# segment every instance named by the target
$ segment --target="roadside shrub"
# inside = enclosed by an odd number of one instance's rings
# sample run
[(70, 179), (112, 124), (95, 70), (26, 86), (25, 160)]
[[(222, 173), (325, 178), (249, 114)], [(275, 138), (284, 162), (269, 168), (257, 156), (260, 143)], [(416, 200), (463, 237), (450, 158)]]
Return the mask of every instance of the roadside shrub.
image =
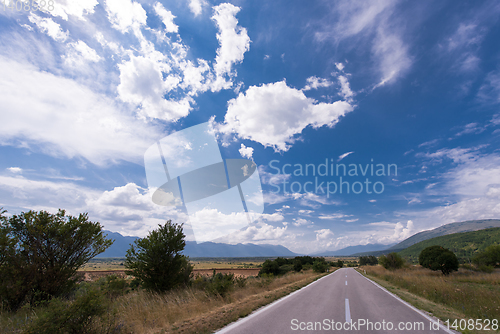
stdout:
[(317, 260), (313, 263), (312, 267), (314, 272), (323, 273), (327, 271), (328, 265), (324, 259), (322, 260), (324, 261), (318, 260)]
[(492, 245), (488, 247), (484, 250), (484, 251), (477, 254), (473, 257), (472, 261), (479, 266), (483, 266), (500, 267), (500, 245)]
[(262, 265), (262, 267), (259, 272), (258, 276), (260, 276), (264, 274), (273, 274), (274, 276), (278, 275), (280, 271), (279, 266), (279, 265), (276, 261), (270, 260), (266, 260)]
[(100, 291), (93, 289), (78, 296), (71, 302), (62, 300), (58, 298), (52, 299), (40, 313), (37, 319), (28, 325), (24, 333), (29, 334), (49, 334), (60, 333), (79, 334), (102, 333), (102, 329), (97, 329), (95, 323), (99, 317), (103, 316), (107, 310), (108, 306), (107, 302)]
[(234, 274), (230, 273), (226, 274), (219, 273), (215, 273), (214, 269), (214, 274), (210, 280), (206, 290), (209, 293), (213, 295), (218, 295), (224, 297), (233, 289), (234, 283)]
[(378, 264), (378, 260), (375, 256), (371, 255), (369, 256), (361, 256), (359, 259), (359, 264), (360, 266), (367, 265), (376, 265)]
[(444, 248), (440, 246), (430, 246), (421, 251), (419, 258), (419, 263), (424, 267), (430, 269), (434, 271), (440, 270), (445, 275), (449, 275), (453, 271), (457, 271), (459, 266), (458, 260), (456, 256), (453, 252), (448, 249)]
[(378, 262), (386, 269), (390, 269), (390, 270), (403, 268), (404, 263), (404, 259), (397, 253), (393, 252), (386, 255), (382, 255), (379, 259)]
[(494, 271), (494, 267), (493, 266), (489, 266), (482, 264), (483, 265), (479, 265), (478, 268), (479, 271), (487, 273), (492, 273)]
[(300, 272), (302, 270), (303, 266), (300, 260), (295, 260), (293, 266), (293, 270), (296, 272)]

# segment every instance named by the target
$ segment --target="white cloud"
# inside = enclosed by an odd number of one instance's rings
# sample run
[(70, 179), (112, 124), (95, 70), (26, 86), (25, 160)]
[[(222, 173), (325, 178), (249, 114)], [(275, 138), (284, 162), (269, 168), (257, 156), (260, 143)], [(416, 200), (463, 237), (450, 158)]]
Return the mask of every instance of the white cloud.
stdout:
[(128, 0), (106, 0), (105, 5), (106, 10), (108, 14), (108, 18), (114, 28), (124, 33), (137, 29), (146, 24), (147, 16), (146, 12), (142, 6), (138, 3), (134, 1)]
[(21, 174), (23, 172), (22, 168), (18, 167), (11, 167), (6, 169), (8, 170), (8, 171), (15, 174)]
[(343, 97), (346, 101), (351, 102), (354, 95), (350, 87), (349, 81), (348, 80), (346, 76), (340, 75), (338, 78), (339, 82), (341, 86), (341, 90), (339, 94), (339, 95)]
[(178, 26), (174, 23), (174, 19), (175, 17), (170, 11), (165, 9), (163, 5), (159, 2), (156, 2), (154, 6), (155, 11), (157, 14), (162, 20), (162, 21), (166, 27), (166, 32), (171, 33), (177, 33), (178, 31)]
[(341, 214), (330, 214), (326, 215), (321, 215), (318, 217), (319, 219), (328, 220), (343, 219), (341, 218), (349, 217), (349, 215)]
[(347, 152), (343, 154), (338, 157), (337, 162), (341, 161), (342, 160), (351, 154), (355, 152), (353, 151), (349, 152)]
[(289, 147), (295, 140), (294, 136), (301, 133), (304, 128), (310, 125), (314, 128), (325, 126), (332, 127), (339, 121), (340, 117), (353, 110), (352, 106), (344, 101), (337, 101), (333, 103), (318, 103), (313, 99), (306, 97), (302, 91), (287, 86), (285, 81), (258, 86), (251, 86), (244, 94), (240, 93), (238, 97), (228, 102), (228, 108), (225, 118), (225, 123), (220, 130), (225, 133), (235, 132), (241, 139), (248, 139), (258, 142), (267, 147), (273, 147), (278, 151), (287, 151)]
[(204, 0), (189, 0), (189, 7), (192, 13), (196, 16), (200, 15), (202, 13), (203, 9), (207, 4), (208, 3)]
[(251, 147), (246, 147), (242, 142), (241, 147), (239, 150), (240, 155), (245, 158), (250, 159), (252, 159), (252, 157), (254, 149)]
[[(399, 19), (395, 13), (396, 1), (390, 0), (380, 1), (360, 1), (336, 2), (332, 9), (331, 13), (321, 29), (315, 33), (316, 39), (321, 42), (331, 40), (338, 45), (342, 41), (349, 39), (353, 43), (362, 43), (366, 45), (369, 39), (371, 46), (372, 56), (377, 65), (374, 71), (379, 75), (380, 79), (374, 88), (393, 82), (407, 71), (410, 67), (412, 62), (408, 52), (408, 47), (404, 42), (405, 21)], [(337, 69), (342, 70), (343, 64), (337, 63)]]
[(170, 76), (163, 82), (162, 68), (162, 64), (154, 60), (140, 56), (134, 57), (133, 55), (130, 60), (118, 65), (120, 72), (120, 83), (117, 89), (119, 98), (123, 101), (140, 106), (140, 111), (143, 116), (152, 118), (156, 118), (166, 120), (176, 120), (188, 115), (191, 108), (190, 102), (193, 100), (188, 96), (178, 101), (166, 100), (163, 95), (178, 85), (181, 79), (174, 76)]
[(345, 66), (341, 63), (335, 63), (336, 68), (340, 71), (341, 71), (343, 70)]
[(303, 226), (313, 225), (314, 223), (308, 220), (301, 218), (295, 218), (293, 223), (292, 224), (297, 227), (301, 226), (305, 225)]
[[(79, 157), (86, 159), (97, 165), (104, 165), (117, 160), (140, 162), (144, 152), (160, 133), (157, 129), (122, 113), (112, 101), (69, 79), (58, 77), (50, 73), (38, 71), (34, 66), (20, 63), (0, 56), (0, 66), (3, 70), (0, 80), (0, 85), (3, 89), (0, 99), (3, 111), (0, 115), (0, 119), (3, 129), (0, 133), (0, 144), (5, 145), (32, 147), (47, 154), (59, 157), (63, 156), (68, 158)], [(22, 91), (17, 87), (23, 87)]]
[(232, 69), (232, 65), (243, 61), (245, 52), (249, 50), (250, 46), (250, 39), (245, 28), (238, 26), (238, 21), (235, 16), (239, 12), (240, 8), (228, 3), (224, 3), (217, 6), (213, 7), (214, 11), (212, 18), (215, 22), (218, 29), (217, 37), (220, 46), (217, 50), (217, 55), (215, 61), (214, 68), (217, 78), (212, 89), (219, 90), (222, 88), (229, 88), (233, 82), (228, 82), (222, 77), (225, 75), (233, 76)]
[(72, 0), (58, 0), (53, 2), (55, 2), (53, 10), (48, 13), (54, 16), (58, 16), (67, 21), (69, 15), (73, 16), (81, 20), (85, 21), (85, 16), (94, 13), (94, 7), (98, 4), (98, 0), (80, 0), (76, 1)]
[(84, 66), (88, 62), (98, 62), (103, 59), (98, 55), (96, 51), (88, 46), (85, 42), (80, 40), (73, 43), (68, 43), (68, 50), (67, 54), (62, 56), (62, 57), (67, 65), (73, 67)]
[(332, 85), (333, 83), (327, 79), (321, 78), (315, 77), (317, 76), (313, 76), (306, 79), (307, 85), (301, 90), (306, 91), (313, 89), (317, 89), (323, 87), (328, 87)]
[(10, 213), (14, 214), (29, 210), (45, 210), (55, 214), (59, 208), (64, 208), (68, 214), (77, 215), (84, 212), (88, 212), (90, 221), (98, 221), (108, 230), (128, 235), (144, 237), (151, 230), (157, 227), (157, 224), (164, 223), (167, 217), (178, 223), (186, 222), (187, 216), (183, 213), (178, 211), (174, 208), (168, 208), (154, 205), (151, 200), (151, 193), (133, 183), (118, 187), (108, 191), (102, 191), (85, 187), (73, 182), (57, 182), (42, 180), (34, 180), (19, 176), (11, 177), (0, 175), (0, 200)]
[(323, 229), (319, 230), (315, 230), (316, 234), (316, 240), (319, 241), (329, 239), (333, 237), (334, 235), (334, 233), (329, 229)]
[[(414, 224), (412, 220), (408, 220), (405, 227), (403, 223), (399, 222), (395, 223), (383, 222), (372, 223), (368, 224), (369, 228), (365, 231), (359, 231), (355, 233), (347, 233), (351, 245), (362, 244), (360, 245), (373, 244), (390, 244), (399, 242), (409, 237), (415, 233)], [(371, 227), (377, 228), (375, 230)]]
[(248, 243), (252, 242), (259, 243), (281, 243), (284, 235), (287, 230), (288, 226), (279, 227), (275, 227), (271, 225), (267, 224), (263, 222), (257, 222), (256, 224), (249, 226), (243, 230), (234, 232), (222, 238), (216, 240), (217, 242), (221, 242), (234, 244), (239, 243)]
[(68, 31), (64, 32), (59, 24), (55, 22), (50, 18), (42, 18), (32, 13), (30, 13), (29, 17), (29, 21), (37, 26), (39, 30), (45, 33), (56, 41), (63, 42), (68, 38), (69, 34)]

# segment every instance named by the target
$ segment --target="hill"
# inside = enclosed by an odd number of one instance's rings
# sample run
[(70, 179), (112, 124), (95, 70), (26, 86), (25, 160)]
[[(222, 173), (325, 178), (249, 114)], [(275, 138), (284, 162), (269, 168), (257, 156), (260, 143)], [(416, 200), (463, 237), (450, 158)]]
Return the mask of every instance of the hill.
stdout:
[(500, 228), (491, 228), (477, 231), (457, 233), (438, 237), (422, 241), (407, 248), (399, 252), (400, 255), (414, 262), (418, 260), (418, 256), (423, 249), (430, 246), (438, 245), (449, 249), (455, 253), (459, 259), (461, 259), (465, 262), (478, 252), (493, 244), (500, 244)]
[(488, 219), (484, 220), (476, 220), (452, 223), (444, 225), (434, 229), (420, 232), (389, 248), (388, 251), (399, 251), (407, 248), (422, 241), (441, 236), (446, 235), (464, 232), (476, 231), (484, 229), (491, 228), (500, 227), (500, 220), (496, 219)]
[(331, 251), (323, 251), (312, 255), (317, 256), (356, 256), (352, 254), (354, 254), (362, 252), (366, 252), (370, 253), (378, 251), (385, 250), (393, 245), (373, 244), (368, 244), (366, 245), (349, 246), (339, 250)]
[[(188, 256), (193, 257), (266, 257), (289, 256), (294, 256), (298, 255), (288, 250), (285, 246), (263, 244), (259, 245), (253, 244), (239, 244), (235, 245), (220, 243), (207, 242), (198, 244), (194, 241), (186, 241), (186, 245), (183, 253)], [(117, 232), (103, 231), (107, 234), (107, 238), (116, 240), (105, 252), (98, 255), (97, 258), (124, 258), (126, 253), (130, 246), (138, 237), (124, 236)]]

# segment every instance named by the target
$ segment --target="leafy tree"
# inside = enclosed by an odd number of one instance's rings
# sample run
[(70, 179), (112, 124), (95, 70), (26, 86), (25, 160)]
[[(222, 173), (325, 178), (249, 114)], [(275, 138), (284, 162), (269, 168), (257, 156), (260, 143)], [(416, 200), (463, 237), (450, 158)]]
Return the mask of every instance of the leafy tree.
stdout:
[(386, 255), (382, 255), (379, 259), (378, 262), (386, 269), (397, 269), (401, 268), (404, 264), (404, 259), (398, 254), (394, 252), (393, 252)]
[(420, 252), (419, 259), (419, 263), (424, 267), (430, 269), (434, 271), (441, 270), (444, 275), (448, 275), (453, 271), (457, 271), (459, 266), (458, 260), (455, 254), (451, 251), (441, 246), (429, 246)]
[(185, 236), (182, 229), (182, 224), (180, 225), (173, 223), (169, 219), (163, 226), (159, 224), (159, 228), (150, 232), (148, 236), (144, 238), (136, 240), (127, 251), (125, 265), (127, 274), (132, 275), (140, 280), (142, 286), (147, 289), (152, 291), (161, 292), (167, 291), (180, 285), (188, 283), (193, 269), (189, 262), (188, 258), (181, 253), (185, 246)]
[(88, 214), (81, 214), (77, 217), (66, 215), (64, 210), (60, 210), (56, 215), (43, 211), (31, 211), (7, 218), (2, 215), (0, 223), (0, 250), (2, 254), (0, 258), (0, 297), (10, 309), (17, 309), (25, 301), (34, 303), (64, 294), (70, 291), (78, 280), (75, 274), (77, 270), (95, 256), (105, 251), (114, 242), (105, 238), (102, 231), (102, 226), (97, 222), (88, 221)]
[(336, 264), (335, 266), (341, 268), (344, 266), (344, 265), (343, 261), (339, 259)]
[(480, 266), (500, 267), (500, 245), (492, 245), (488, 247), (484, 250), (484, 251), (477, 254), (473, 257), (472, 261), (476, 264)]
[(299, 272), (301, 271), (303, 267), (302, 263), (299, 259), (295, 259), (293, 265), (293, 269), (295, 272)]
[(325, 258), (319, 258), (314, 262), (312, 267), (314, 272), (323, 273), (327, 270), (328, 266), (328, 265), (324, 259)]
[(260, 276), (263, 274), (267, 274), (267, 275), (271, 274), (275, 275), (275, 276), (279, 274), (280, 270), (279, 265), (276, 261), (270, 260), (265, 260), (259, 272), (258, 276)]
[(378, 261), (376, 257), (372, 255), (368, 256), (361, 256), (359, 259), (359, 264), (360, 266), (365, 265), (377, 265), (378, 263)]

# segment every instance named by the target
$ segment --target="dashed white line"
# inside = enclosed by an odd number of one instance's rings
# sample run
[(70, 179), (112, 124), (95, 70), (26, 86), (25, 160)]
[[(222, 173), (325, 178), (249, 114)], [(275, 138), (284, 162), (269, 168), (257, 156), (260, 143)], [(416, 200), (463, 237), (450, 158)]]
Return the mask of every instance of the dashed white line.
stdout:
[(351, 322), (351, 318), (349, 305), (349, 301), (346, 297), (345, 302), (345, 310), (346, 322)]
[(346, 280), (345, 283), (346, 287), (348, 285)]

